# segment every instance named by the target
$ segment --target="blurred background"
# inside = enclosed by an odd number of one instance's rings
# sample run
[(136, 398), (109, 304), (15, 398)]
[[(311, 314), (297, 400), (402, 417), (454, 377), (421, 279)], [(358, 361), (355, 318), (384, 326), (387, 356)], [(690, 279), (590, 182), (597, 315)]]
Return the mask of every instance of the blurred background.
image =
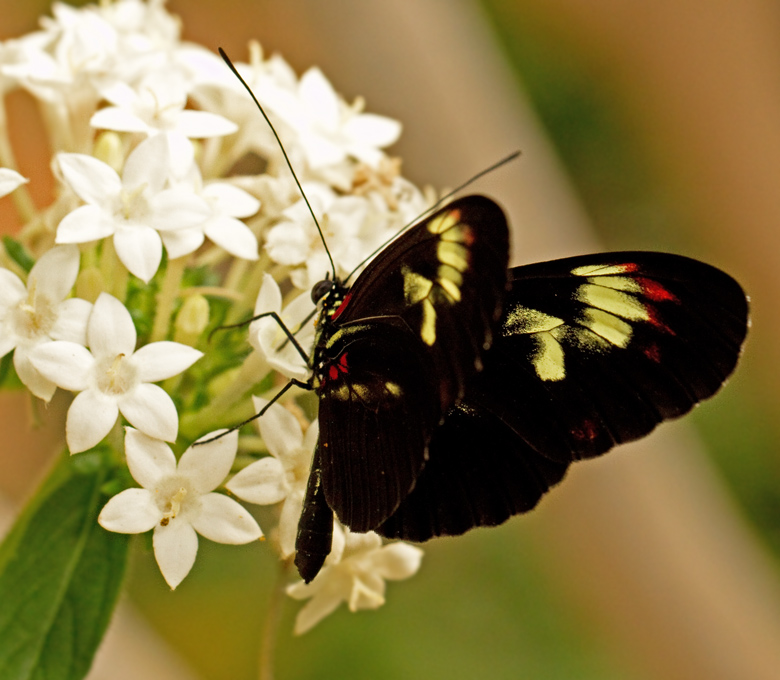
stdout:
[[(417, 577), (388, 587), (388, 603), (377, 612), (352, 615), (342, 609), (302, 638), (289, 635), (297, 604), (288, 602), (281, 622), (277, 678), (439, 678), (651, 680), (780, 678), (780, 391), (777, 386), (780, 350), (780, 6), (771, 0), (657, 0), (651, 3), (596, 0), (406, 0), (390, 2), (293, 0), (170, 0), (168, 7), (183, 19), (185, 37), (244, 60), (248, 39), (259, 38), (267, 54), (278, 50), (300, 72), (317, 64), (346, 99), (365, 96), (368, 110), (398, 118), (405, 133), (392, 152), (403, 158), (405, 174), (420, 185), (453, 186), (518, 148), (522, 158), (473, 186), (503, 203), (514, 226), (514, 262), (519, 263), (595, 250), (652, 249), (690, 255), (721, 267), (739, 279), (752, 298), (753, 325), (742, 364), (723, 392), (681, 423), (667, 424), (646, 440), (575, 468), (535, 512), (494, 529), (431, 542)], [(93, 678), (119, 678), (122, 662), (132, 677), (238, 679), (257, 677), (257, 645), (277, 565), (265, 547), (223, 547), (203, 541), (197, 566), (174, 594), (161, 579), (150, 553), (140, 555), (131, 569), (129, 606), (137, 613), (124, 617), (96, 666)], [(0, 487), (10, 506), (21, 503), (43, 473), (53, 438), (45, 429), (16, 441), (30, 406), (16, 395), (1, 394), (0, 413), (5, 434), (0, 455)], [(0, 39), (32, 31), (49, 3), (0, 1)], [(17, 153), (24, 175), (40, 175), (41, 143), (16, 97)], [(50, 186), (33, 181), (32, 189), (45, 202)], [(57, 417), (56, 399), (46, 417)]]

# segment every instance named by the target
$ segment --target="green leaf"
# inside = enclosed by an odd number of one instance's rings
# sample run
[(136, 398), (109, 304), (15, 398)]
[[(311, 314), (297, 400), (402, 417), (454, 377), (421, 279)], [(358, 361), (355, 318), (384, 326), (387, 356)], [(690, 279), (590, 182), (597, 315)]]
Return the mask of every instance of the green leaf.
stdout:
[(97, 455), (81, 454), (80, 460), (66, 458), (58, 465), (22, 514), (0, 548), (0, 677), (4, 680), (77, 680), (87, 674), (116, 604), (127, 561), (129, 537), (105, 531), (97, 523), (97, 516), (105, 500), (100, 491), (108, 476), (107, 467)]
[(3, 244), (6, 251), (13, 261), (17, 263), (23, 270), (29, 273), (36, 260), (31, 255), (21, 243), (10, 236), (3, 236)]

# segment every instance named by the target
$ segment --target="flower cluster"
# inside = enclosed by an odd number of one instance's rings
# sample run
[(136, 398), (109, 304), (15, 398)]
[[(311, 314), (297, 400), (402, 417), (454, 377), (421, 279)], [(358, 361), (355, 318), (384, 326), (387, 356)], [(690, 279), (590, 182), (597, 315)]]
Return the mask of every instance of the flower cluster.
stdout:
[[(248, 503), (277, 506), (278, 524), (265, 529), (282, 559), (290, 561), (318, 426), (296, 402), (294, 389), (257, 421), (260, 436), (216, 435), (250, 413), (252, 394), (256, 413), (288, 378), (308, 379), (308, 367), (271, 317), (260, 318), (248, 327), (224, 329), (260, 312), (277, 312), (305, 348), (314, 340), (309, 289), (331, 269), (317, 227), (285, 163), (282, 152), (245, 90), (216, 54), (180, 40), (179, 23), (158, 0), (117, 0), (77, 9), (57, 2), (39, 31), (5, 43), (0, 54), (0, 78), (5, 92), (20, 88), (33, 97), (43, 113), (58, 190), (52, 204), (34, 212), (8, 143), (0, 143), (0, 194), (13, 196), (25, 226), (0, 255), (0, 357), (36, 398), (49, 402), (58, 388), (75, 393), (67, 415), (66, 442), (71, 455), (96, 448), (121, 458), (137, 484), (108, 500), (98, 520), (106, 530), (125, 533), (153, 532), (154, 552), (164, 578), (175, 589), (195, 563), (199, 535), (236, 545), (259, 539), (263, 533), (250, 512), (225, 491)], [(400, 134), (399, 122), (364, 112), (363, 101), (345, 102), (316, 67), (299, 77), (278, 54), (266, 59), (258, 44), (252, 44), (249, 63), (236, 64), (272, 120), (322, 228), (338, 275), (343, 276), (426, 208), (424, 195), (400, 175), (398, 163), (383, 152)], [(297, 599), (312, 597), (299, 616), (297, 631), (306, 631), (344, 600), (352, 610), (378, 607), (384, 600), (384, 579), (407, 578), (419, 568), (421, 551), (405, 544), (383, 545), (378, 535), (353, 535), (336, 526), (334, 549), (320, 575), (310, 585), (292, 584), (288, 594)], [(198, 439), (211, 440), (201, 446), (185, 448)], [(208, 342), (215, 329), (221, 341)]]

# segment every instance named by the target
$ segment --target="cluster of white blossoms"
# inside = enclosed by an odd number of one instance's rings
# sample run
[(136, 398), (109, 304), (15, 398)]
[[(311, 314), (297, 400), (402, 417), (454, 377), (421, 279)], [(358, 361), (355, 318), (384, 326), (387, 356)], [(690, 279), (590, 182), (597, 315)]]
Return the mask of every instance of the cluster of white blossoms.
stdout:
[[(153, 532), (154, 553), (165, 580), (175, 589), (195, 563), (199, 535), (221, 543), (243, 544), (263, 535), (251, 513), (225, 491), (245, 502), (276, 506), (278, 525), (265, 528), (282, 560), (291, 558), (318, 426), (295, 401), (295, 389), (257, 421), (260, 436), (228, 435), (197, 447), (188, 446), (250, 416), (250, 394), (259, 410), (288, 378), (307, 379), (309, 369), (271, 317), (241, 328), (217, 331), (217, 341), (208, 342), (212, 330), (273, 310), (293, 329), (304, 348), (314, 339), (309, 288), (331, 270), (319, 234), (273, 136), (244, 89), (217, 55), (181, 40), (179, 23), (158, 0), (118, 0), (77, 9), (57, 2), (37, 32), (3, 43), (0, 50), (0, 81), (4, 93), (21, 88), (37, 101), (49, 143), (58, 195), (50, 205), (34, 210), (8, 141), (15, 133), (4, 124), (0, 146), (0, 194), (13, 196), (25, 226), (0, 254), (0, 357), (32, 395), (48, 403), (58, 388), (75, 393), (67, 415), (66, 442), (71, 455), (90, 450), (121, 456), (139, 487), (127, 488), (109, 500), (98, 518), (104, 529), (125, 533)], [(338, 275), (343, 276), (427, 207), (423, 193), (399, 175), (399, 164), (382, 151), (400, 136), (399, 122), (364, 112), (362, 100), (346, 103), (316, 67), (299, 78), (278, 54), (266, 59), (257, 44), (250, 46), (250, 62), (236, 65), (272, 119), (323, 230)], [(344, 601), (352, 611), (382, 605), (385, 579), (404, 579), (418, 570), (422, 552), (402, 542), (383, 546), (379, 536), (350, 534), (336, 525), (333, 552), (312, 584), (291, 583), (288, 593), (296, 599), (312, 598), (300, 613), (295, 630), (305, 632)]]

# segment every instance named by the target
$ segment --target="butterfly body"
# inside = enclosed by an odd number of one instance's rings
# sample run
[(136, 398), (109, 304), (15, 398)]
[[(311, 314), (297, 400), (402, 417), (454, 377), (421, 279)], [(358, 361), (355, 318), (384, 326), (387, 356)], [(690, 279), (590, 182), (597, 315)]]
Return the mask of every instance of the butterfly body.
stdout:
[(657, 253), (613, 253), (578, 257), (508, 269), (508, 229), (502, 209), (485, 197), (468, 196), (455, 201), (403, 234), (372, 260), (350, 288), (337, 280), (318, 284), (312, 294), (321, 306), (313, 356), (312, 385), (320, 398), (320, 433), (298, 533), (296, 564), (307, 582), (317, 574), (330, 550), (333, 513), (354, 532), (376, 531), (387, 537), (422, 541), (438, 535), (456, 535), (476, 526), (496, 525), (535, 506), (544, 493), (562, 479), (570, 462), (602, 454), (615, 445), (644, 436), (663, 420), (678, 417), (717, 390), (736, 365), (747, 326), (747, 302), (739, 285), (725, 273), (692, 259)]

